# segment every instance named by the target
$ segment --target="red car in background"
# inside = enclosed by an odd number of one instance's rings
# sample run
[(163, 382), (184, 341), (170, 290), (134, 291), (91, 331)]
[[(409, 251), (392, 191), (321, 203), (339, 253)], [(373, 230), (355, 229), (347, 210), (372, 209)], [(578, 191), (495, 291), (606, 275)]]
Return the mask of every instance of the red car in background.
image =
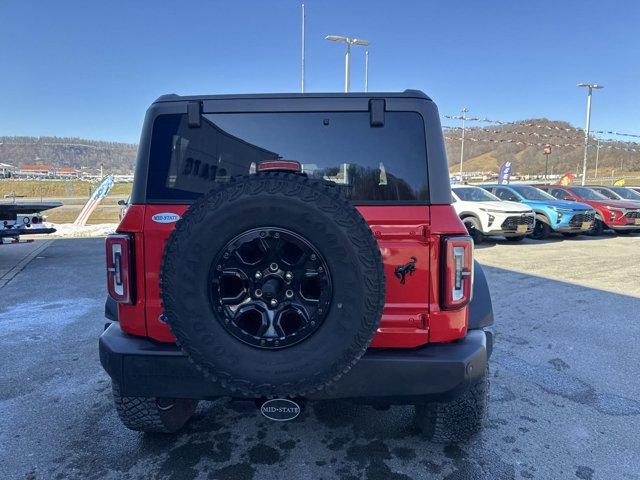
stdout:
[(592, 188), (580, 186), (542, 185), (536, 187), (545, 191), (558, 199), (583, 202), (591, 206), (596, 210), (596, 218), (590, 234), (599, 235), (606, 229), (611, 229), (617, 234), (622, 234), (640, 231), (640, 202), (636, 202), (624, 200), (612, 200), (603, 195)]

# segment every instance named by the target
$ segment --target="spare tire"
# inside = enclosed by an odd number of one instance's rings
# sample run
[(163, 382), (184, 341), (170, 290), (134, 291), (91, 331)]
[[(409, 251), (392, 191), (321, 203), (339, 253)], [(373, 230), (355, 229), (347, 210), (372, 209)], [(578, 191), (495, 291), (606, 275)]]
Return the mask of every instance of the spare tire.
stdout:
[(364, 353), (378, 327), (384, 304), (385, 280), (380, 250), (370, 229), (360, 214), (332, 183), (292, 173), (270, 172), (238, 177), (218, 186), (195, 202), (178, 222), (165, 247), (160, 279), (162, 301), (167, 321), (181, 348), (198, 369), (232, 393), (247, 396), (301, 396), (327, 387), (351, 368)]

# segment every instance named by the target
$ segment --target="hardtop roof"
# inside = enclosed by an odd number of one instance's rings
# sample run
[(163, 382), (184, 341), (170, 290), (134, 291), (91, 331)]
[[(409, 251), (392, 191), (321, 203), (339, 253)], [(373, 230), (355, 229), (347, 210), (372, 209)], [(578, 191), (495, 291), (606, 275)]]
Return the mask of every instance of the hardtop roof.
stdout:
[(185, 96), (174, 94), (169, 94), (163, 95), (157, 98), (154, 103), (185, 101), (214, 100), (249, 99), (290, 99), (319, 98), (412, 98), (431, 101), (430, 97), (420, 90), (407, 89), (402, 92), (370, 92), (336, 93), (274, 93), (252, 94), (231, 94), (209, 95), (191, 95)]

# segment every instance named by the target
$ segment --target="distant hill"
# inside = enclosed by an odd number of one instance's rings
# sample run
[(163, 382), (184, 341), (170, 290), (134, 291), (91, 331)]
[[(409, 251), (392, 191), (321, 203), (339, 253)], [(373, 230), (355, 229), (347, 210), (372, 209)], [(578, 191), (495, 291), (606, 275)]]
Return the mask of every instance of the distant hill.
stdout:
[[(583, 132), (566, 122), (543, 119), (531, 119), (504, 125), (466, 128), (464, 172), (497, 172), (502, 163), (512, 160), (514, 174), (544, 174), (544, 162), (543, 147), (520, 144), (514, 142), (571, 145), (559, 147), (553, 146), (549, 160), (549, 172), (558, 173), (581, 170), (583, 151)], [(57, 167), (70, 167), (97, 172), (102, 164), (106, 173), (132, 173), (138, 148), (136, 144), (100, 141), (77, 138), (47, 137), (0, 137), (0, 163), (7, 163), (18, 167), (23, 164), (49, 163)], [(640, 143), (608, 141), (600, 141), (599, 165), (599, 175), (610, 174), (614, 168), (617, 175), (623, 172), (640, 172)], [(444, 129), (447, 154), (451, 171), (458, 172), (460, 155), (460, 139), (459, 121), (445, 119), (443, 123), (453, 127)], [(596, 153), (595, 140), (591, 140), (593, 145), (589, 154), (589, 170), (593, 173)], [(635, 152), (623, 151), (626, 147), (639, 150)]]
[[(552, 121), (545, 119), (531, 119), (505, 125), (467, 128), (465, 134), (465, 147), (463, 167), (464, 172), (494, 171), (498, 172), (500, 165), (506, 161), (513, 161), (513, 172), (521, 174), (544, 174), (545, 162), (542, 146), (523, 144), (528, 143), (552, 144), (552, 152), (549, 157), (549, 172), (560, 173), (581, 171), (582, 167), (584, 136), (583, 132), (566, 122)], [(617, 176), (620, 172), (640, 172), (640, 143), (601, 140), (598, 163), (599, 175), (610, 174), (614, 168)], [(460, 121), (447, 120), (443, 122), (456, 129), (444, 129), (446, 147), (450, 171), (457, 172), (459, 168), (461, 131), (458, 127)], [(596, 147), (596, 140), (592, 138), (588, 161), (588, 166), (590, 173), (595, 169)], [(635, 149), (637, 152), (629, 152), (622, 149)]]
[(132, 173), (137, 151), (137, 145), (124, 143), (99, 141), (76, 138), (52, 137), (28, 137), (6, 136), (0, 138), (0, 163), (6, 163), (18, 167), (24, 164), (43, 163), (51, 164), (57, 167), (72, 167), (78, 169), (86, 169), (92, 172), (98, 171), (102, 163), (107, 173)]

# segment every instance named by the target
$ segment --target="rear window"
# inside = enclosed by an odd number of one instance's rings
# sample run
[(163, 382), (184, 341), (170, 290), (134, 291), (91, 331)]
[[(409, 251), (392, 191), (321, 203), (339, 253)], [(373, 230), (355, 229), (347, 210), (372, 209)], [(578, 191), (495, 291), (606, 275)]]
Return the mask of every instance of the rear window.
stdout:
[(364, 203), (424, 203), (428, 200), (427, 177), (427, 161), (423, 118), (415, 112), (386, 112), (383, 127), (371, 127), (369, 112), (330, 112), (326, 113), (246, 113), (204, 114), (199, 128), (188, 128), (187, 115), (162, 115), (157, 118), (153, 127), (146, 200), (164, 202), (191, 201), (211, 189), (216, 183), (227, 182), (234, 176), (255, 173), (257, 165), (262, 161), (278, 159), (293, 160), (300, 163), (306, 175), (335, 182), (352, 201)]

